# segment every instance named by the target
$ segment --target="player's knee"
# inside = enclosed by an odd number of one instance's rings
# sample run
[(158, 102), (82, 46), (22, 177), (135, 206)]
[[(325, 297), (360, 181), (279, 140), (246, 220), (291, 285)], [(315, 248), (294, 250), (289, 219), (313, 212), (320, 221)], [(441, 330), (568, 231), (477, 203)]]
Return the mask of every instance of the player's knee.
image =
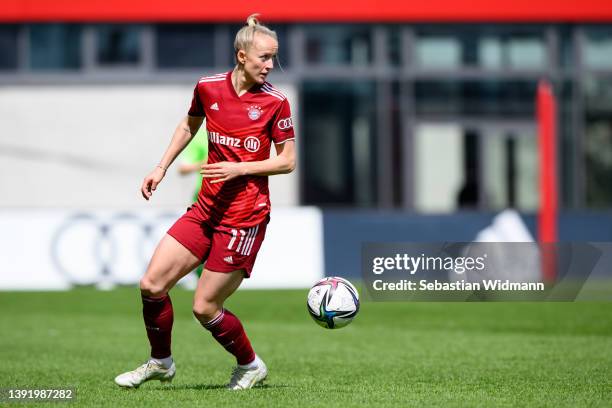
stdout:
[(194, 302), (193, 309), (193, 314), (200, 322), (205, 323), (215, 318), (221, 311), (221, 307), (215, 303), (211, 302), (203, 301)]
[(162, 296), (166, 294), (167, 290), (164, 285), (161, 285), (146, 276), (140, 280), (140, 289), (142, 294), (146, 296)]

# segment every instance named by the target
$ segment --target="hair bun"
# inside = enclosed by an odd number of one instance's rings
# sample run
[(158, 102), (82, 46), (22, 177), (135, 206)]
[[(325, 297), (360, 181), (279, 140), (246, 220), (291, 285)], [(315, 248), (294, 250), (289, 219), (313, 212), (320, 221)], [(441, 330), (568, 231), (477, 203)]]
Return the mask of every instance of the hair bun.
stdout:
[(246, 22), (247, 26), (252, 27), (259, 25), (260, 25), (259, 21), (257, 17), (259, 16), (259, 13), (254, 13), (248, 17)]
[[(240, 50), (247, 51), (252, 44), (256, 35), (257, 34), (269, 36), (278, 42), (277, 34), (272, 30), (259, 22), (258, 18), (259, 14), (251, 14), (247, 19), (245, 24), (236, 34), (234, 41), (234, 45), (235, 57)], [(238, 64), (238, 59), (236, 59), (236, 60)]]

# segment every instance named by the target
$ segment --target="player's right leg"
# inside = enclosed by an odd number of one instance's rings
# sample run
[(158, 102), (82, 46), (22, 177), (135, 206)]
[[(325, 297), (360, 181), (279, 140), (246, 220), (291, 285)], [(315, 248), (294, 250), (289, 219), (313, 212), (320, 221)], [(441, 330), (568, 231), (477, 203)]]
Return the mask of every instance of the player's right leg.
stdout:
[(154, 379), (166, 382), (171, 381), (174, 376), (176, 368), (171, 356), (171, 333), (173, 322), (173, 312), (172, 305), (168, 292), (178, 281), (201, 263), (200, 259), (171, 235), (165, 235), (160, 242), (154, 253), (146, 272), (140, 282), (140, 286), (143, 306), (143, 315), (148, 338), (151, 346), (151, 358), (144, 364), (134, 370), (121, 374), (115, 378), (115, 383), (123, 387), (135, 388), (144, 382)]

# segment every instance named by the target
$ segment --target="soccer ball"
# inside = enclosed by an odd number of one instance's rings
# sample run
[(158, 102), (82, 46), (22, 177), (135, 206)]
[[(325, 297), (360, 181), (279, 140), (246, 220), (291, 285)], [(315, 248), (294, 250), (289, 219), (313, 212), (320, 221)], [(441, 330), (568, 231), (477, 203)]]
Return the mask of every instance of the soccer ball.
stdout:
[(307, 306), (309, 313), (315, 322), (325, 328), (332, 329), (342, 328), (349, 324), (357, 314), (359, 310), (359, 295), (356, 289), (348, 280), (338, 277), (328, 277), (319, 281), (310, 289), (307, 299)]

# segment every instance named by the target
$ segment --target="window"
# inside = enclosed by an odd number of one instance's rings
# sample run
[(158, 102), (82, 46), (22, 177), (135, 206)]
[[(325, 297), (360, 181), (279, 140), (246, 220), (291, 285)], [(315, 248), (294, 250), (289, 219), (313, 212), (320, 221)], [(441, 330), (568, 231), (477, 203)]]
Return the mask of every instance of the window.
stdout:
[(0, 70), (13, 70), (17, 69), (18, 61), (17, 44), (18, 26), (14, 25), (0, 25)]
[(375, 178), (376, 174), (376, 154), (375, 87), (373, 82), (333, 82), (313, 81), (304, 83), (303, 92), (303, 114), (309, 119), (303, 122), (304, 140), (309, 141), (303, 145), (304, 181), (302, 190), (304, 203), (318, 205), (351, 205), (368, 207), (376, 204)]
[(586, 79), (584, 91), (586, 96), (586, 123), (584, 147), (585, 161), (586, 203), (589, 208), (609, 208), (612, 203), (612, 84), (612, 77), (603, 79)]
[[(279, 47), (277, 59), (275, 62), (275, 70), (280, 71), (290, 66), (289, 57), (289, 49), (290, 47), (288, 31), (288, 26), (283, 24), (270, 24), (269, 27), (275, 31), (278, 37)], [(231, 49), (233, 54), (233, 45)]]
[(461, 64), (461, 45), (458, 39), (450, 37), (434, 36), (427, 36), (419, 38), (416, 45), (415, 55), (416, 63), (419, 67), (426, 68), (447, 69), (459, 67)]
[(402, 51), (401, 28), (399, 25), (390, 25), (387, 31), (387, 45), (388, 55), (387, 57), (391, 65), (396, 67), (402, 65)]
[(543, 69), (546, 63), (546, 49), (543, 35), (535, 31), (516, 32), (483, 26), (478, 28), (459, 28), (455, 30), (426, 27), (420, 28), (417, 34), (415, 52), (415, 58), (417, 65), (423, 68), (444, 69), (451, 69), (461, 67), (476, 67), (486, 69)]
[(488, 129), (482, 132), (482, 156), (483, 174), (484, 200), (488, 208), (498, 210), (509, 207), (513, 207), (521, 210), (536, 211), (539, 205), (538, 184), (538, 161), (537, 138), (534, 130), (521, 130), (516, 129), (510, 132), (505, 132), (493, 129)]
[(29, 65), (32, 70), (50, 70), (77, 69), (81, 67), (81, 26), (70, 24), (38, 24), (29, 26), (29, 34), (30, 54)]
[(486, 80), (481, 81), (475, 80), (422, 80), (415, 83), (416, 110), (418, 114), (427, 115), (446, 115), (457, 114), (469, 116), (483, 116), (487, 117), (505, 116), (534, 118), (535, 112), (535, 102), (536, 82), (515, 80), (508, 81)]
[(306, 36), (306, 61), (310, 64), (341, 65), (349, 65), (362, 66), (370, 64), (372, 60), (372, 49), (370, 27), (363, 25), (314, 25), (304, 27)]
[(612, 28), (608, 27), (592, 27), (585, 30), (584, 59), (585, 67), (597, 69), (612, 69)]
[(579, 186), (577, 169), (581, 168), (582, 158), (576, 153), (579, 149), (580, 138), (577, 136), (574, 112), (576, 101), (576, 91), (573, 80), (567, 79), (557, 83), (555, 87), (555, 92), (558, 102), (558, 116), (559, 124), (557, 128), (558, 134), (557, 138), (559, 146), (559, 162), (563, 164), (559, 168), (559, 179), (563, 181), (558, 185), (562, 200), (562, 204), (564, 208), (577, 208), (579, 199), (576, 193), (577, 186)]
[(484, 37), (478, 40), (478, 57), (479, 65), (484, 68), (493, 69), (509, 68), (516, 69), (536, 69), (544, 67), (546, 60), (545, 46), (542, 38), (528, 35), (510, 35), (506, 36), (500, 36)]
[(574, 29), (568, 26), (559, 26), (559, 48), (560, 66), (564, 68), (570, 68), (576, 65), (575, 47), (574, 40)]
[(141, 27), (136, 25), (101, 25), (96, 27), (97, 53), (97, 62), (101, 65), (111, 66), (116, 65), (136, 65), (140, 62), (141, 56)]
[(415, 174), (415, 206), (419, 211), (431, 213), (447, 213), (462, 209), (492, 209), (497, 210), (509, 207), (532, 211), (536, 209), (538, 204), (537, 175), (537, 151), (535, 129), (527, 128), (502, 129), (494, 127), (474, 126), (466, 127), (453, 122), (442, 124), (426, 121), (415, 128), (414, 168)]
[(415, 127), (414, 142), (414, 158), (404, 158), (408, 160), (414, 160), (414, 172), (413, 177), (415, 184), (415, 207), (418, 211), (432, 213), (444, 213), (456, 210), (458, 206), (467, 207), (477, 207), (478, 201), (478, 183), (472, 180), (472, 176), (476, 176), (478, 171), (465, 171), (463, 163), (468, 161), (465, 156), (462, 129), (457, 125), (426, 123)]
[(187, 68), (210, 67), (215, 66), (214, 30), (214, 26), (198, 24), (164, 24), (157, 26), (156, 44), (157, 66), (162, 69), (175, 68)]

